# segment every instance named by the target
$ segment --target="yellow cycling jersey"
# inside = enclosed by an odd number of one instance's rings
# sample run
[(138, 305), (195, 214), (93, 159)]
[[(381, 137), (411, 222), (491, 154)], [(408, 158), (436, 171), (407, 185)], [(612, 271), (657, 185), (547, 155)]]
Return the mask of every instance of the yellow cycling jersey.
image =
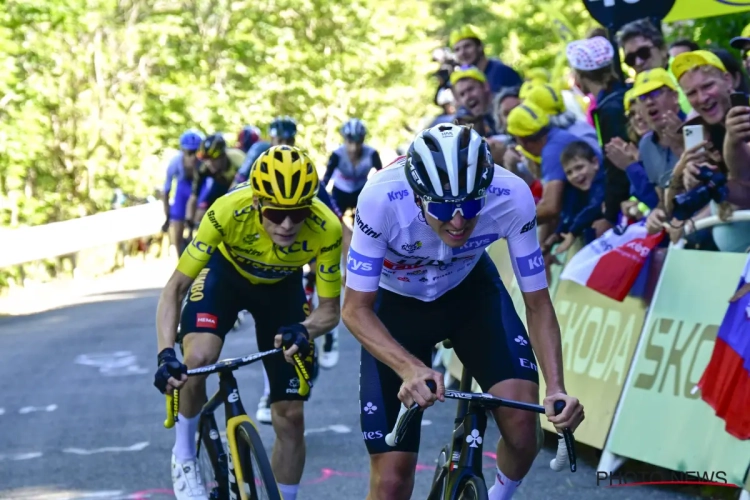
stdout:
[(317, 288), (319, 296), (325, 298), (339, 297), (341, 289), (341, 274), (340, 270), (342, 231), (338, 217), (317, 197), (313, 199), (312, 213), (304, 223), (294, 243), (287, 247), (277, 247), (263, 228), (258, 211), (253, 205), (253, 192), (249, 183), (242, 183), (230, 192), (216, 200), (203, 218), (195, 236), (180, 258), (177, 270), (194, 279), (205, 266), (216, 248), (233, 264), (236, 270), (253, 284), (268, 284), (275, 283), (294, 273), (312, 260), (316, 259)]

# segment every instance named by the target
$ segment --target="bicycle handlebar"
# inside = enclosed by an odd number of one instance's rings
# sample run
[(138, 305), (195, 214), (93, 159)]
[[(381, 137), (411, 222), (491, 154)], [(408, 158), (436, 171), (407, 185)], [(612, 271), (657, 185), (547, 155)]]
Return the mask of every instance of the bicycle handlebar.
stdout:
[[(545, 414), (544, 406), (495, 397), (486, 393), (469, 393), (446, 390), (445, 397), (451, 399), (463, 399), (475, 402), (486, 408), (508, 407), (541, 414)], [(558, 447), (556, 457), (551, 460), (550, 468), (558, 473), (565, 465), (569, 465), (571, 472), (575, 472), (577, 468), (574, 441), (572, 433), (567, 427), (562, 433), (558, 433)], [(417, 412), (422, 408), (415, 402), (410, 408), (402, 404), (393, 430), (385, 436), (385, 440), (389, 447), (394, 447), (403, 439), (409, 424)], [(555, 415), (559, 415), (565, 409), (565, 401), (557, 400), (554, 404)], [(428, 380), (427, 385), (433, 393), (437, 390), (434, 382)]]
[[(291, 346), (290, 341), (291, 335), (287, 334), (282, 337), (283, 347), (253, 354), (244, 357), (222, 360), (214, 364), (192, 369), (187, 371), (187, 376), (204, 375), (208, 375), (213, 373), (231, 371), (235, 370), (242, 366), (250, 364), (269, 356), (285, 352), (283, 351)], [(298, 394), (305, 397), (313, 386), (310, 377), (302, 359), (298, 354), (294, 354), (292, 358), (294, 362), (294, 367), (300, 381), (300, 385)], [(163, 424), (165, 428), (173, 428), (178, 419), (179, 401), (179, 390), (174, 390), (172, 394), (166, 394), (166, 418)]]

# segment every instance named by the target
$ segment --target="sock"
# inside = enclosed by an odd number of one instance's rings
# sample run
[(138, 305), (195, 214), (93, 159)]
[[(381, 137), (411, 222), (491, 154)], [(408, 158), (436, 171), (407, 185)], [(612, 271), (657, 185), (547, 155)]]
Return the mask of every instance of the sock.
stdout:
[(280, 492), (281, 492), (283, 500), (295, 500), (299, 489), (299, 484), (295, 485), (288, 485), (277, 483)]
[(496, 466), (496, 473), (495, 484), (489, 489), (489, 500), (509, 500), (512, 498), (513, 494), (522, 481), (515, 481), (508, 478)]
[(264, 396), (268, 397), (270, 394), (270, 384), (269, 379), (267, 373), (265, 369), (263, 369), (264, 381)]
[(200, 414), (190, 418), (184, 416), (180, 414), (175, 425), (176, 434), (175, 435), (175, 443), (173, 449), (173, 453), (178, 463), (184, 463), (191, 460), (195, 460), (197, 456), (196, 441), (196, 434), (200, 418)]

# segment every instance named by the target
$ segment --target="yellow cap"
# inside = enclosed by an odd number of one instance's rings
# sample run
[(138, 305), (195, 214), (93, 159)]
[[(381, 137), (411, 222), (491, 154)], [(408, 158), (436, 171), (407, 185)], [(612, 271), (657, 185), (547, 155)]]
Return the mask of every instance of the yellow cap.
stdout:
[(539, 83), (548, 83), (550, 80), (549, 72), (542, 68), (532, 68), (525, 72), (525, 76), (528, 81)]
[(624, 97), (624, 101), (625, 115), (629, 114), (632, 103), (635, 99), (635, 98), (633, 94), (633, 89), (629, 89), (625, 94)]
[(636, 98), (651, 92), (662, 87), (667, 87), (674, 91), (677, 91), (677, 86), (668, 72), (662, 68), (656, 68), (642, 72), (637, 75), (633, 88), (631, 90), (632, 94), (632, 98)]
[(536, 134), (549, 125), (549, 116), (537, 105), (532, 102), (524, 101), (523, 103), (512, 110), (508, 116), (507, 121), (507, 130), (509, 134), (518, 137), (528, 137)]
[(555, 88), (550, 85), (544, 84), (538, 84), (529, 90), (525, 97), (525, 101), (533, 103), (540, 107), (543, 111), (549, 115), (557, 115), (565, 111), (565, 105), (562, 96)]
[(466, 25), (462, 27), (451, 32), (449, 39), (449, 43), (450, 47), (454, 47), (456, 43), (465, 39), (478, 39), (481, 43), (481, 37), (480, 37), (476, 28), (470, 25)]
[(524, 100), (531, 90), (536, 86), (540, 84), (540, 82), (531, 80), (533, 81), (527, 81), (522, 84), (519, 90), (519, 98)]
[(673, 74), (678, 81), (686, 72), (702, 66), (711, 66), (719, 69), (723, 72), (727, 72), (726, 68), (718, 56), (709, 51), (703, 50), (697, 50), (680, 54), (674, 58), (671, 68)]
[(469, 78), (478, 81), (482, 83), (486, 83), (487, 81), (485, 74), (475, 66), (463, 66), (458, 69), (452, 72), (450, 76), (450, 81), (451, 85), (455, 85), (458, 81), (462, 79)]

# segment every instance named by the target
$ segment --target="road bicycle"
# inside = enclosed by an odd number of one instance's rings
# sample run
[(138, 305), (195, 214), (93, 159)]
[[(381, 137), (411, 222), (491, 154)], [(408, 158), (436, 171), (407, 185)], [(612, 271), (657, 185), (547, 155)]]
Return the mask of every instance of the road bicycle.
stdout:
[[(246, 413), (241, 401), (236, 380), (232, 372), (239, 368), (256, 362), (270, 356), (283, 355), (284, 347), (235, 358), (222, 360), (214, 364), (189, 370), (187, 376), (219, 374), (219, 389), (201, 409), (197, 442), (198, 465), (205, 486), (211, 500), (239, 499), (244, 500), (282, 500), (270, 463), (256, 426)], [(307, 395), (312, 387), (309, 374), (300, 356), (294, 355), (294, 365), (299, 381), (298, 391), (301, 396)], [(179, 392), (167, 396), (166, 406), (167, 418), (163, 425), (167, 428), (172, 428), (178, 418)], [(226, 425), (226, 440), (229, 448), (228, 453), (222, 442), (214, 413), (224, 402)], [(292, 336), (288, 334), (282, 339), (285, 346), (291, 345)]]
[[(507, 407), (544, 414), (545, 410), (543, 406), (498, 398), (486, 393), (471, 393), (472, 377), (463, 369), (459, 391), (445, 390), (445, 397), (459, 401), (451, 445), (446, 445), (440, 452), (428, 500), (488, 500), (488, 492), (482, 470), (482, 445), (487, 423), (486, 411), (500, 407)], [(576, 472), (576, 459), (573, 436), (570, 430), (566, 429), (559, 436), (557, 455), (550, 463), (552, 470), (559, 471), (569, 463), (571, 472)], [(385, 441), (391, 448), (403, 440), (408, 424), (420, 409), (416, 403), (409, 407), (402, 405), (393, 431), (386, 436)], [(565, 407), (564, 401), (556, 401), (555, 412), (558, 416)], [(431, 381), (427, 384), (434, 393), (435, 385)]]

